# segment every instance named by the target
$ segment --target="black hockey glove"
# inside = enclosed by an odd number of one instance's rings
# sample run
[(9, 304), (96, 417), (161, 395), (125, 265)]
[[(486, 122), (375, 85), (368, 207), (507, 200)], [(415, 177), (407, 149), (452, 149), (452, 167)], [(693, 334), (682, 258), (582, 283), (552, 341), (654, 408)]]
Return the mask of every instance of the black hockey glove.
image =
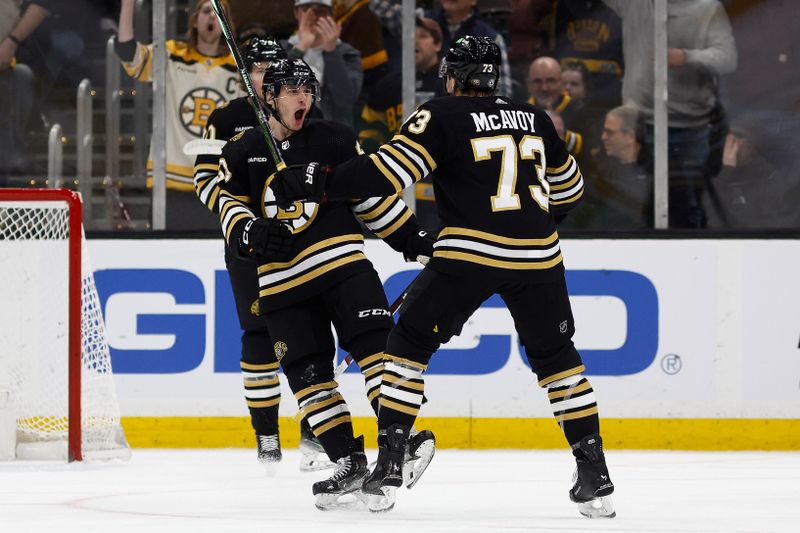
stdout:
[(433, 246), (436, 240), (428, 235), (426, 231), (422, 230), (409, 236), (406, 242), (403, 254), (404, 259), (408, 262), (418, 261), (425, 266), (433, 255)]
[(258, 218), (248, 221), (240, 239), (240, 249), (249, 256), (265, 262), (280, 262), (287, 261), (291, 258), (292, 238), (291, 232), (287, 226), (273, 219)]
[(325, 200), (325, 188), (327, 176), (331, 169), (316, 162), (306, 164), (287, 166), (284, 170), (278, 171), (270, 186), (275, 195), (279, 207), (286, 208), (292, 205), (295, 200), (307, 200), (323, 204)]

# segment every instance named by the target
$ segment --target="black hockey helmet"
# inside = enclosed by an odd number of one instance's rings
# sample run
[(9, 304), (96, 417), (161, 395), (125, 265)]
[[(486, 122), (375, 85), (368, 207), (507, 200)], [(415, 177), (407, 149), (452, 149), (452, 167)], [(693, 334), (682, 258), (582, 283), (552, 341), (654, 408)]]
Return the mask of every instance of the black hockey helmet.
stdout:
[(277, 97), (280, 92), (281, 86), (306, 86), (310, 87), (314, 99), (318, 99), (319, 89), (319, 84), (313, 71), (307, 63), (301, 59), (280, 59), (270, 63), (264, 71), (263, 82), (263, 96), (265, 101), (267, 101), (267, 96)]
[(495, 91), (499, 79), (501, 58), (501, 52), (499, 46), (491, 39), (487, 37), (477, 37), (468, 35), (457, 40), (447, 53), (441, 64), (439, 73), (442, 78), (452, 75), (456, 81), (456, 88), (460, 90), (472, 89), (486, 91)]
[(278, 41), (270, 37), (251, 37), (244, 45), (244, 51), (242, 56), (246, 67), (250, 69), (254, 63), (266, 63), (287, 58), (287, 54)]

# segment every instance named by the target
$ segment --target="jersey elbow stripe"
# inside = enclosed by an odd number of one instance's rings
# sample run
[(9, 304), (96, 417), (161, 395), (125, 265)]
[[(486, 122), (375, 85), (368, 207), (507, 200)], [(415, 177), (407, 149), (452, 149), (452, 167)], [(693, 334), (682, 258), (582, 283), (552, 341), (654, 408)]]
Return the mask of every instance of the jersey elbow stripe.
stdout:
[(385, 151), (379, 151), (376, 155), (384, 165), (401, 184), (402, 190), (412, 185), (415, 181), (414, 176), (399, 160)]
[(398, 198), (396, 194), (385, 198), (376, 198), (377, 202), (373, 204), (370, 208), (363, 209), (357, 213), (360, 219), (366, 223), (374, 220), (384, 215), (389, 210), (398, 203)]
[(375, 154), (370, 154), (369, 157), (378, 169), (380, 171), (397, 193), (401, 192), (404, 188), (401, 182), (384, 164), (379, 156)]
[(559, 176), (567, 173), (571, 166), (576, 163), (573, 157), (570, 155), (565, 162), (565, 163), (558, 167), (547, 167), (546, 172), (548, 175), (555, 176)]
[(398, 142), (394, 145), (396, 149), (403, 153), (411, 162), (413, 162), (420, 171), (422, 175), (422, 177), (426, 176), (432, 172), (432, 168), (426, 162), (423, 157), (414, 152), (414, 151)]
[(418, 143), (410, 139), (404, 135), (398, 134), (391, 141), (396, 142), (402, 146), (422, 156), (427, 163), (427, 165), (431, 172), (436, 169), (437, 166), (434, 159), (424, 147)]
[(382, 239), (385, 239), (393, 234), (401, 227), (413, 216), (413, 212), (403, 204), (403, 211), (400, 217), (396, 219), (393, 223), (384, 229), (380, 230), (373, 230), (370, 228), (376, 235)]
[(582, 186), (575, 194), (560, 200), (556, 199), (554, 200), (551, 195), (549, 202), (551, 206), (555, 206), (560, 205), (572, 203), (577, 201), (583, 196), (584, 190)]
[(396, 148), (389, 144), (382, 146), (382, 150), (384, 150), (393, 156), (400, 164), (414, 176), (414, 182), (418, 181), (422, 178), (419, 168), (413, 163), (402, 153)]
[(551, 195), (561, 192), (567, 191), (573, 188), (582, 183), (582, 174), (578, 171), (569, 181), (556, 183), (557, 184), (551, 184), (550, 191)]
[(357, 200), (352, 204), (351, 208), (354, 212), (360, 216), (368, 212), (375, 206), (380, 203), (385, 201), (387, 197), (372, 197), (365, 199)]
[(395, 197), (392, 202), (393, 204), (390, 209), (386, 210), (379, 214), (379, 218), (376, 218), (368, 220), (362, 219), (370, 230), (377, 234), (384, 231), (395, 224), (397, 220), (401, 219), (409, 210), (405, 203), (401, 202)]

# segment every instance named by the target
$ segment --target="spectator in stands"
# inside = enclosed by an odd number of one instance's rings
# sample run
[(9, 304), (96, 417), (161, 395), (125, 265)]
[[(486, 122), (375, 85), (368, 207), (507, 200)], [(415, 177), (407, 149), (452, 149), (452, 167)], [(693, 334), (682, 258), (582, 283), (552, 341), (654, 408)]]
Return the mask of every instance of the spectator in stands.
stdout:
[(526, 91), (524, 81), (526, 77), (528, 67), (533, 60), (548, 53), (553, 12), (553, 0), (512, 0), (511, 15), (508, 22), (510, 37), (508, 56), (512, 75), (514, 82), (514, 96), (519, 99), (524, 99)]
[[(198, 229), (219, 230), (219, 220), (196, 199), (193, 182), (194, 157), (183, 154), (183, 147), (188, 142), (201, 137), (209, 116), (219, 104), (244, 94), (239, 85), (239, 77), (234, 60), (229, 52), (216, 16), (209, 0), (197, 0), (190, 16), (185, 42), (170, 40), (166, 42), (167, 61), (166, 86), (167, 90), (166, 151), (167, 202), (166, 211), (166, 228), (172, 230)], [(134, 0), (122, 0), (116, 49), (126, 72), (141, 81), (152, 82), (152, 46), (134, 41)], [(148, 186), (152, 185), (153, 151), (155, 147), (151, 144), (148, 162)], [(224, 7), (228, 9), (227, 0), (222, 0)]]
[(479, 12), (476, 6), (478, 0), (442, 0), (440, 9), (432, 13), (430, 17), (438, 22), (443, 32), (441, 57), (458, 39), (468, 35), (479, 37), (488, 37), (497, 43), (501, 51), (501, 71), (496, 94), (510, 96), (512, 95), (512, 83), (510, 67), (508, 60), (506, 44), (502, 36), (493, 28), (479, 18)]
[(528, 103), (559, 114), (563, 119), (566, 129), (563, 138), (569, 152), (576, 157), (581, 157), (585, 155), (584, 146), (584, 133), (576, 129), (577, 125), (581, 122), (580, 113), (582, 105), (580, 101), (573, 100), (569, 93), (565, 90), (561, 67), (558, 61), (551, 57), (544, 56), (534, 60), (530, 65), (526, 82), (528, 90)]
[(23, 64), (16, 62), (15, 55), (18, 48), (30, 34), (50, 14), (49, 10), (40, 3), (35, 2), (28, 5), (21, 17), (18, 10), (19, 4), (16, 0), (0, 0), (0, 67), (0, 123), (0, 144), (3, 148), (3, 156), (0, 160), (0, 186), (5, 186), (7, 174), (26, 172), (30, 166), (25, 149), (27, 127), (33, 103), (34, 91), (34, 76), (30, 68)]
[(748, 113), (734, 120), (727, 136), (723, 153), (723, 170), (716, 179), (712, 192), (706, 199), (710, 227), (723, 227), (739, 229), (800, 229), (800, 176), (791, 172), (791, 159), (783, 153), (786, 149), (774, 127), (779, 120), (773, 113)]
[(381, 22), (371, 10), (369, 4), (361, 0), (333, 0), (333, 17), (336, 22), (341, 25), (341, 40), (351, 45), (360, 52), (363, 75), (362, 93), (368, 95), (381, 78), (387, 74), (388, 54), (384, 44), (383, 29)]
[(294, 0), (270, 0), (264, 1), (242, 0), (229, 0), (232, 12), (231, 19), (236, 22), (239, 42), (246, 42), (247, 38), (256, 36), (265, 37), (273, 37), (279, 40), (288, 38), (293, 32), (296, 27), (296, 20), (294, 14)]
[[(719, 76), (735, 71), (737, 61), (737, 53), (729, 21), (723, 5), (716, 0), (671, 0), (668, 4), (668, 53), (669, 189), (669, 222), (671, 227), (686, 228), (704, 228), (708, 224), (702, 198), (707, 185), (710, 150), (711, 113), (717, 105)], [(622, 18), (625, 64), (622, 92), (624, 102), (635, 104), (642, 112), (648, 125), (645, 140), (648, 151), (652, 151), (653, 137), (654, 59), (653, 24), (653, 0), (644, 1), (604, 0)]]
[(553, 20), (552, 41), (553, 56), (558, 59), (562, 67), (569, 63), (582, 63), (586, 69), (585, 81), (592, 86), (591, 101), (586, 105), (602, 109), (599, 113), (600, 121), (607, 110), (620, 104), (621, 98), (621, 83), (624, 67), (622, 43), (622, 24), (619, 16), (600, 0), (559, 0), (556, 4)]
[(369, 0), (369, 7), (381, 23), (384, 43), (388, 56), (387, 70), (390, 71), (400, 70), (401, 52), (402, 8), (402, 0)]
[(588, 71), (582, 62), (571, 61), (563, 64), (561, 75), (564, 89), (569, 95), (574, 102), (579, 102), (585, 105), (585, 102), (589, 88), (588, 79)]
[(298, 25), (296, 31), (284, 44), (290, 59), (300, 58), (305, 60), (313, 70), (320, 85), (321, 95), (318, 103), (325, 119), (332, 120), (354, 127), (354, 106), (362, 89), (363, 77), (360, 52), (351, 45), (340, 40), (342, 26), (335, 22), (332, 15), (332, 0), (295, 0), (295, 15)]
[[(381, 144), (389, 141), (400, 129), (404, 115), (402, 97), (402, 72), (394, 71), (386, 75), (377, 85), (369, 100), (362, 110), (359, 140), (365, 151), (374, 153)], [(439, 77), (439, 55), (442, 43), (442, 32), (438, 23), (430, 18), (416, 17), (416, 52), (415, 56), (416, 74), (416, 97), (417, 105), (435, 96), (443, 96), (445, 93), (442, 81)], [(430, 233), (438, 233), (440, 224), (434, 203), (433, 185), (427, 177), (415, 186), (417, 205), (415, 210), (420, 226)]]
[(586, 193), (584, 205), (565, 221), (565, 227), (571, 228), (628, 230), (649, 228), (653, 227), (653, 188), (652, 165), (642, 146), (644, 127), (639, 111), (632, 105), (612, 108), (606, 115), (601, 136), (604, 149), (604, 156), (593, 173), (586, 176)]
[[(358, 138), (367, 152), (372, 151), (398, 133), (404, 116), (402, 98), (402, 72), (391, 72), (380, 81), (370, 99), (364, 107), (361, 114), (362, 125)], [(440, 26), (433, 19), (417, 17), (416, 22), (416, 44), (415, 55), (417, 104), (436, 96), (441, 96), (445, 94), (442, 81), (439, 77), (439, 55), (442, 43), (442, 34)]]

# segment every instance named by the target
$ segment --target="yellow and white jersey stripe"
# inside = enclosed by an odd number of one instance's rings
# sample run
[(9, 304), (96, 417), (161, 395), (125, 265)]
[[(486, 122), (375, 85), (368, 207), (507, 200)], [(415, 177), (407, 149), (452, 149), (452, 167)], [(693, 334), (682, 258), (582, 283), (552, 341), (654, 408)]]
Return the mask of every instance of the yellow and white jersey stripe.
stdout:
[(562, 259), (557, 232), (553, 232), (549, 237), (542, 239), (517, 239), (461, 227), (446, 227), (440, 233), (434, 248), (434, 258), (464, 261), (484, 266), (508, 270), (540, 270), (549, 269), (561, 263)]
[(226, 242), (231, 246), (235, 246), (238, 244), (231, 241), (232, 231), (238, 222), (244, 220), (257, 218), (255, 214), (250, 207), (251, 201), (250, 197), (244, 196), (235, 196), (227, 191), (221, 190), (219, 197), (219, 212), (222, 229)]
[(364, 253), (364, 237), (360, 234), (347, 234), (319, 241), (313, 245), (306, 248), (290, 261), (282, 263), (266, 263), (258, 266), (259, 296), (266, 297), (283, 292), (322, 276), (330, 271), (350, 263), (367, 259)]
[(410, 186), (435, 170), (437, 166), (435, 161), (425, 147), (404, 135), (399, 134), (394, 136), (391, 142), (382, 146), (377, 153), (368, 155), (370, 159), (387, 180), (392, 184), (397, 193)]
[(393, 195), (388, 197), (373, 197), (356, 203), (351, 206), (352, 210), (366, 226), (370, 230), (377, 236), (384, 239), (392, 235), (413, 217), (413, 213), (398, 195)]
[(548, 167), (546, 173), (546, 178), (550, 185), (550, 205), (561, 205), (573, 203), (582, 197), (584, 190), (584, 181), (575, 159), (570, 155), (562, 166), (555, 168)]

